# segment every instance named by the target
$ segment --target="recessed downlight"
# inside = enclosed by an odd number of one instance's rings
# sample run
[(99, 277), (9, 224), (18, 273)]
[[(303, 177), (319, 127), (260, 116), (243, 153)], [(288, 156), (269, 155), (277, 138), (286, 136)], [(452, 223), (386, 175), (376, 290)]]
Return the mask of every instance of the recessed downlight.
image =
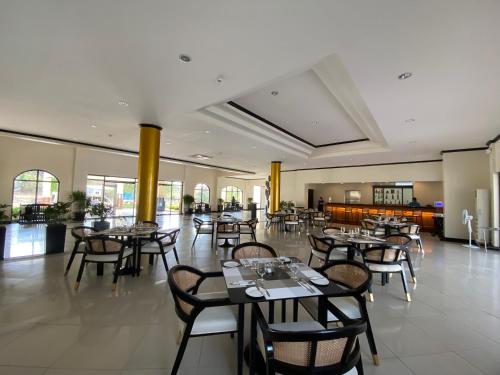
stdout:
[(171, 145), (173, 143), (169, 141), (168, 141), (164, 143), (167, 145)]
[(179, 56), (179, 60), (185, 63), (191, 62), (191, 57), (188, 55), (184, 54), (180, 54)]
[(128, 107), (129, 105), (126, 101), (120, 100), (119, 102), (118, 100), (118, 105), (125, 107)]
[(271, 91), (271, 95), (273, 96), (277, 96), (279, 93), (280, 92), (273, 90), (275, 91)]
[(410, 72), (405, 72), (398, 75), (398, 79), (400, 80), (404, 80), (409, 78), (412, 77), (412, 73)]
[(205, 130), (206, 135), (207, 134), (210, 134), (210, 130)]
[(91, 127), (92, 128), (97, 128), (97, 125), (96, 124), (92, 124)]
[(416, 121), (415, 120), (414, 118), (408, 118), (410, 119), (406, 119), (405, 122), (407, 124), (412, 124)]

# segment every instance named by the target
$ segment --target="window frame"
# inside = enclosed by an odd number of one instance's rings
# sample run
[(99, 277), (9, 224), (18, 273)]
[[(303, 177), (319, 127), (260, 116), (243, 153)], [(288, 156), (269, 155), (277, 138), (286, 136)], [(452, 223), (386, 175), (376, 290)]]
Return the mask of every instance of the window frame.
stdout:
[[(203, 183), (199, 183), (195, 185), (193, 192), (194, 192), (193, 196), (195, 197), (195, 201), (194, 204), (206, 204), (210, 205), (210, 188), (207, 184)], [(203, 201), (203, 192), (206, 191), (208, 192), (208, 199), (207, 201)], [(196, 201), (196, 191), (199, 190), (200, 192), (201, 201)], [(201, 188), (197, 188), (200, 186), (201, 186)]]
[[(230, 200), (226, 200), (228, 192), (239, 192), (239, 193), (241, 196), (241, 200), (235, 200), (241, 204), (243, 204), (243, 200), (244, 198), (243, 194), (243, 190), (238, 187), (234, 185), (230, 185), (223, 187), (221, 190), (221, 198), (224, 199), (224, 203), (232, 202), (231, 201), (232, 197)], [(227, 188), (231, 188), (230, 190)], [(225, 190), (225, 194), (224, 192)]]

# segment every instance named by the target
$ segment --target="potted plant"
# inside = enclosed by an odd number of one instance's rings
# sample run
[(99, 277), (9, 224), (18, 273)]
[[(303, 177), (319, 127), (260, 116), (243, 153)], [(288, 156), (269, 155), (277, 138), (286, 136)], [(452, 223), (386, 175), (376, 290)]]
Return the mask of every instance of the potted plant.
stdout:
[(101, 202), (95, 204), (91, 204), (88, 209), (88, 213), (92, 216), (100, 219), (93, 222), (93, 227), (98, 231), (106, 230), (110, 228), (110, 223), (105, 220), (112, 211), (112, 207)]
[(249, 211), (250, 209), (251, 215), (251, 219), (256, 219), (256, 216), (257, 204), (253, 202), (253, 198), (252, 197), (248, 197), (250, 198), (247, 198), (247, 207)]
[(58, 202), (46, 208), (44, 212), (45, 218), (47, 222), (46, 231), (46, 254), (60, 253), (64, 251), (66, 232), (66, 224), (63, 223), (67, 218), (68, 213), (70, 212), (71, 202)]
[(191, 207), (194, 201), (194, 197), (193, 196), (189, 194), (185, 194), (183, 197), (184, 209), (185, 213), (189, 214), (193, 214), (193, 211), (192, 207)]
[(220, 198), (218, 198), (217, 201), (217, 210), (218, 212), (222, 212), (223, 210), (224, 203), (224, 199)]
[(69, 199), (72, 203), (73, 209), (73, 217), (75, 221), (83, 222), (85, 218), (86, 210), (90, 204), (90, 199), (88, 199), (85, 191), (76, 190), (69, 194)]
[(10, 206), (5, 204), (0, 204), (0, 260), (4, 259), (5, 240), (6, 234), (6, 225), (1, 225), (9, 219), (9, 218), (5, 213), (6, 209)]
[(286, 201), (287, 209), (288, 211), (293, 212), (295, 207), (295, 203), (292, 201), (288, 201), (287, 203)]

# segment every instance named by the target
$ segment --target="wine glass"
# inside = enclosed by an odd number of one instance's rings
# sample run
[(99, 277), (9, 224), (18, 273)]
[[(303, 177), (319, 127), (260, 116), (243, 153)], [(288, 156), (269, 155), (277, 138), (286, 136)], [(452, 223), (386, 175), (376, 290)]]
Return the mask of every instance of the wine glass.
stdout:
[(256, 270), (256, 274), (259, 276), (258, 280), (261, 281), (265, 280), (263, 278), (266, 273), (266, 268), (264, 263), (259, 263), (259, 264)]

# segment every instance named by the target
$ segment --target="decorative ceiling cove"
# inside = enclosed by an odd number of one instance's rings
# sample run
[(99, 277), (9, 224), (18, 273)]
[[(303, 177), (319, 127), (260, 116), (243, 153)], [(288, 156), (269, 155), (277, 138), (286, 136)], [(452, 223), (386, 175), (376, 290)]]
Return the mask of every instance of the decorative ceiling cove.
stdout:
[(207, 107), (198, 111), (194, 116), (226, 130), (267, 144), (303, 159), (313, 159), (328, 158), (337, 156), (389, 151), (384, 136), (338, 56), (333, 54), (303, 72), (288, 76), (228, 102)]

